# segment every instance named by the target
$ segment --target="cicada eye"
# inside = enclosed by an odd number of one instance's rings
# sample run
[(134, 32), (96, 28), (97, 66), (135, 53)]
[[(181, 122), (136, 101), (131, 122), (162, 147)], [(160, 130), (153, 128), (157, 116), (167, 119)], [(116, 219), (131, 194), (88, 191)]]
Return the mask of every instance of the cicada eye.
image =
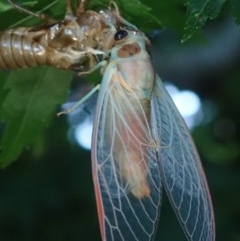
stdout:
[(118, 41), (124, 38), (128, 35), (128, 32), (125, 30), (120, 30), (114, 35), (114, 39), (117, 41)]

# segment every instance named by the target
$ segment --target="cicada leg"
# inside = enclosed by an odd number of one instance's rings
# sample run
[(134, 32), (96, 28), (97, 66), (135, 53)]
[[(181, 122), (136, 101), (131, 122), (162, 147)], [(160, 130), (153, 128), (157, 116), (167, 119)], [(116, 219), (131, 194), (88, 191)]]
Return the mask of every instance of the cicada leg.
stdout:
[[(108, 55), (103, 51), (99, 50), (88, 47), (87, 47), (85, 51), (81, 51), (79, 57), (81, 60), (81, 56), (85, 56), (88, 60), (88, 67), (84, 66), (81, 62), (74, 64), (69, 67), (70, 69), (76, 72), (78, 72), (79, 77), (80, 76), (92, 73), (96, 70), (100, 68), (105, 65), (105, 61), (103, 59)], [(73, 53), (74, 55), (74, 50)], [(101, 55), (101, 59), (100, 57)]]
[(51, 20), (49, 16), (45, 14), (41, 13), (36, 13), (18, 5), (11, 0), (7, 0), (12, 7), (13, 8), (17, 9), (19, 11), (35, 17), (45, 21), (48, 22)]
[(71, 107), (65, 110), (58, 113), (57, 112), (57, 116), (63, 115), (64, 114), (68, 114), (74, 111), (78, 106), (82, 104), (90, 98), (94, 93), (100, 89), (100, 84), (97, 85), (88, 93), (81, 99), (75, 104)]
[[(79, 0), (78, 2), (77, 11), (76, 9), (76, 14), (77, 18), (81, 18), (84, 14), (86, 11), (86, 6), (88, 2), (88, 0)], [(72, 0), (67, 0), (67, 7), (66, 16), (69, 15), (69, 16), (73, 16), (72, 4)]]
[[(87, 94), (80, 100), (78, 102), (68, 109), (65, 110), (58, 113), (57, 112), (57, 116), (59, 116), (63, 114), (68, 114), (75, 110), (78, 106), (82, 104), (90, 98), (94, 93), (100, 89), (100, 84), (98, 84)], [(80, 72), (79, 75), (89, 74), (97, 70), (98, 69), (103, 67), (106, 66), (107, 62), (108, 61), (104, 61), (106, 60), (102, 61), (97, 64), (89, 70), (84, 72)]]
[(119, 9), (115, 1), (110, 1), (109, 5), (109, 9), (112, 11), (114, 11), (119, 21), (123, 24), (127, 26), (132, 28), (134, 30), (138, 30), (138, 28), (134, 25), (132, 24), (121, 16)]
[(87, 51), (82, 51), (81, 54), (85, 54), (89, 55), (90, 60), (92, 60), (92, 63), (90, 65), (90, 69), (87, 69), (89, 70), (79, 72), (78, 75), (80, 76), (92, 73), (96, 71), (98, 69), (106, 65), (106, 61), (104, 60), (103, 60), (99, 62), (98, 59), (98, 55), (102, 55), (103, 57), (107, 55), (106, 53), (100, 50), (94, 49), (89, 47), (85, 50)]
[(85, 13), (86, 9), (86, 5), (87, 5), (89, 1), (87, 0), (83, 0), (79, 1), (76, 13), (79, 18), (80, 15), (80, 17)]
[(79, 72), (78, 75), (80, 76), (93, 73), (94, 72), (98, 69), (99, 69), (107, 65), (107, 62), (108, 61), (104, 60), (98, 63), (93, 67), (90, 69), (86, 71)]

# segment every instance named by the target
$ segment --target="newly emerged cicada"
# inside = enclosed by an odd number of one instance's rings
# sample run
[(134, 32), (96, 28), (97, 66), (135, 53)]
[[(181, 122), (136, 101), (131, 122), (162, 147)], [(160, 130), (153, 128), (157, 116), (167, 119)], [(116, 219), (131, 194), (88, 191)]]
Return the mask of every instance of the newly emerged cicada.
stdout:
[(153, 240), (157, 226), (160, 212), (163, 186), (166, 192), (187, 239), (191, 241), (215, 241), (215, 227), (213, 209), (206, 179), (198, 154), (189, 132), (182, 118), (164, 87), (161, 80), (154, 70), (148, 50), (150, 43), (148, 39), (141, 31), (121, 18), (122, 24), (120, 28), (116, 28), (106, 41), (110, 44), (104, 50), (110, 57), (97, 65), (102, 67), (103, 79), (100, 86), (93, 128), (92, 143), (92, 170), (95, 189), (101, 233), (103, 241), (148, 241)]

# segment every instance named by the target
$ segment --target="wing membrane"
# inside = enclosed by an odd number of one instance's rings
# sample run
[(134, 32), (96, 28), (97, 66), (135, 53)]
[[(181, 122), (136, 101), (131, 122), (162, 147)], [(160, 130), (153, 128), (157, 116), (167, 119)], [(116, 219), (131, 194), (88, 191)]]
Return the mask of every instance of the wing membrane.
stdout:
[(183, 120), (163, 85), (159, 77), (157, 76), (152, 98), (152, 120), (153, 134), (160, 144), (160, 148), (158, 149), (161, 174), (166, 192), (167, 192), (169, 199), (183, 229), (188, 239), (192, 241), (213, 241), (215, 238), (215, 231), (213, 211), (209, 192), (206, 180), (199, 157), (197, 153), (193, 142)]
[(112, 241), (146, 241), (153, 240), (153, 238), (158, 219), (161, 196), (160, 175), (159, 167), (156, 161), (156, 150), (152, 145), (152, 139), (147, 115), (143, 110), (142, 102), (133, 93), (129, 93), (120, 83), (115, 75), (117, 70), (108, 65), (104, 76), (98, 99), (94, 127), (92, 148), (93, 174), (102, 236), (103, 240)]

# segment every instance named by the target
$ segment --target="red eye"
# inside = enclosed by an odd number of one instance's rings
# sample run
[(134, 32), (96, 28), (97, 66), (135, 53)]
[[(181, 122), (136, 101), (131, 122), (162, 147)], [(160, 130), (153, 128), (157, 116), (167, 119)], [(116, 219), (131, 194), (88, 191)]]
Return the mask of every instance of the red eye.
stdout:
[(128, 32), (125, 30), (120, 30), (114, 35), (114, 39), (117, 41), (118, 41), (124, 38), (128, 35)]

